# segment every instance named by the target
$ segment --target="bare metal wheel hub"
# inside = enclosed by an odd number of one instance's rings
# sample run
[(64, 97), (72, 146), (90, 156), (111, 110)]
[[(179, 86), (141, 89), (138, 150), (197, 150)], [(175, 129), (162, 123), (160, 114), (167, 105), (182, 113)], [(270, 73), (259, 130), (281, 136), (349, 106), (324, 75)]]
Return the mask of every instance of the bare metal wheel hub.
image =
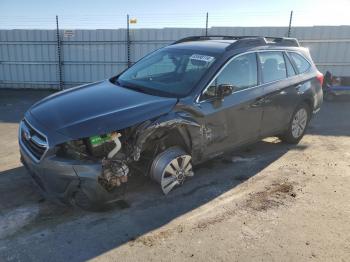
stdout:
[(151, 176), (155, 181), (159, 183), (164, 194), (168, 194), (175, 186), (183, 184), (183, 183), (187, 177), (193, 176), (192, 166), (191, 161), (191, 156), (189, 155), (179, 147), (171, 147), (158, 155), (154, 160), (151, 169)]
[(298, 138), (303, 134), (307, 124), (308, 119), (308, 115), (306, 109), (304, 108), (300, 108), (295, 114), (292, 123), (292, 134), (294, 138)]

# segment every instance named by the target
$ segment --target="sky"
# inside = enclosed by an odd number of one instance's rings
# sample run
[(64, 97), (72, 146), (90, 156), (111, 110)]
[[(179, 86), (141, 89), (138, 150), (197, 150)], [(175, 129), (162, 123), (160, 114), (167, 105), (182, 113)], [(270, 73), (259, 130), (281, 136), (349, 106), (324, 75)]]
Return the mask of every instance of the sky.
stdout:
[(350, 0), (334, 0), (330, 1), (300, 0), (225, 0), (174, 0), (170, 1), (162, 0), (80, 0), (0, 0), (0, 29), (27, 28), (44, 29), (55, 28), (55, 16), (58, 15), (60, 28), (69, 29), (122, 28), (126, 26), (126, 13), (137, 20), (137, 24), (130, 24), (131, 28), (193, 27), (205, 27), (206, 15), (208, 11), (208, 21), (209, 27), (218, 26), (288, 26), (290, 11), (293, 10), (293, 20), (292, 25), (297, 26), (328, 25), (350, 25)]

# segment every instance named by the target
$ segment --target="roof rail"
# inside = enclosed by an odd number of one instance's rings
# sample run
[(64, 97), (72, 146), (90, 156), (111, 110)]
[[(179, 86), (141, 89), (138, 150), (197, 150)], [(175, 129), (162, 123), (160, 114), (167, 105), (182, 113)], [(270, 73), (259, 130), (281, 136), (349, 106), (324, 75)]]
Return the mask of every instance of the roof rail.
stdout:
[(217, 39), (226, 40), (236, 40), (244, 38), (250, 37), (252, 36), (237, 36), (219, 35), (212, 35), (208, 36), (192, 36), (183, 38), (178, 40), (171, 44), (175, 44), (192, 41), (211, 40), (215, 40)]
[(263, 46), (267, 45), (282, 46), (293, 46), (298, 47), (300, 46), (298, 40), (295, 38), (280, 37), (258, 36), (237, 36), (217, 35), (213, 35), (209, 36), (192, 36), (180, 39), (171, 44), (175, 44), (192, 41), (211, 40), (219, 39), (224, 40), (238, 40), (230, 45), (225, 49), (229, 50), (235, 48), (254, 46), (258, 45)]
[(268, 44), (272, 45), (287, 46), (294, 46), (299, 47), (300, 45), (297, 39), (296, 38), (284, 37), (264, 37), (267, 43)]

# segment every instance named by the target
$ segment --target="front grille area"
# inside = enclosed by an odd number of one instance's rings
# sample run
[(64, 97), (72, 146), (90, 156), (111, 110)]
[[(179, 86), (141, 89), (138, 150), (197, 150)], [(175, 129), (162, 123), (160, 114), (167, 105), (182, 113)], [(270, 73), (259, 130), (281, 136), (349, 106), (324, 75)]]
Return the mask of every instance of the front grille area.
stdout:
[(48, 147), (48, 143), (46, 138), (36, 130), (25, 120), (23, 120), (20, 125), (20, 138), (22, 143), (26, 148), (33, 156), (38, 162), (42, 157), (46, 151)]

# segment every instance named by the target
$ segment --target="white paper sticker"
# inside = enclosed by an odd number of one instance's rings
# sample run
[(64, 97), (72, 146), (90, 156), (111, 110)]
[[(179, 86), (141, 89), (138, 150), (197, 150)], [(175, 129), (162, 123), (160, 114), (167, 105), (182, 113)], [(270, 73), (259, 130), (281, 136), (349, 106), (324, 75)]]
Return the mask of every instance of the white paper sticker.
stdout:
[(64, 30), (64, 37), (69, 38), (69, 37), (73, 37), (74, 35), (74, 31), (72, 30)]
[(198, 60), (208, 62), (210, 62), (214, 60), (214, 57), (210, 56), (197, 54), (192, 54), (194, 55), (191, 55), (190, 59), (193, 60)]

